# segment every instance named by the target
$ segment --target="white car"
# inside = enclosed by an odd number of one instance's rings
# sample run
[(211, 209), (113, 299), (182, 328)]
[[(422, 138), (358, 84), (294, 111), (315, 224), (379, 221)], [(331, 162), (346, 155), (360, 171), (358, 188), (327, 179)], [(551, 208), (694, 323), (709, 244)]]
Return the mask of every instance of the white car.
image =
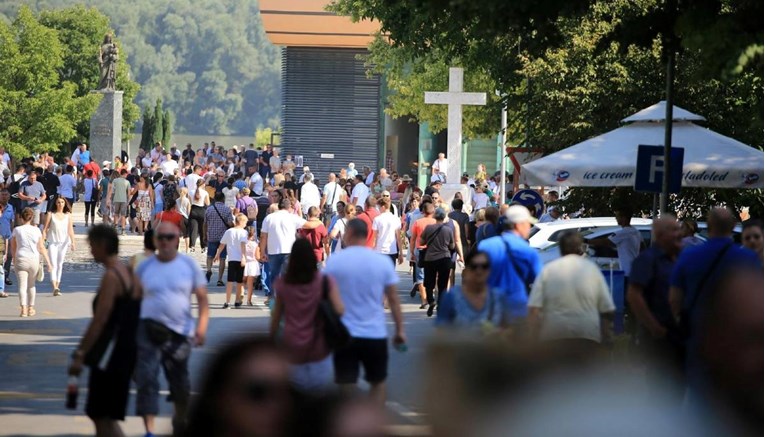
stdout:
[[(590, 230), (600, 228), (614, 228), (618, 227), (615, 217), (597, 217), (595, 218), (584, 218), (564, 220), (559, 220), (552, 222), (535, 224), (531, 231), (529, 241), (530, 246), (539, 250), (543, 250), (552, 245), (557, 245), (557, 242), (563, 232), (571, 230), (575, 230), (581, 233)], [(651, 226), (652, 219), (633, 218), (631, 222), (633, 226)]]

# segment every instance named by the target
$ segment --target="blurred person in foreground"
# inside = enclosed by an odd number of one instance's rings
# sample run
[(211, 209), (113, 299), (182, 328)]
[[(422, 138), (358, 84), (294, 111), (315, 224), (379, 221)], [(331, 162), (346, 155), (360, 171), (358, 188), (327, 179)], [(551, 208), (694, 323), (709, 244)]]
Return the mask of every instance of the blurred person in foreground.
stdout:
[(559, 239), (561, 258), (549, 263), (544, 267), (534, 283), (528, 303), (529, 311), (529, 325), (532, 337), (564, 346), (570, 351), (586, 359), (588, 354), (596, 353), (602, 350), (602, 346), (611, 344), (613, 315), (615, 307), (603, 275), (597, 265), (583, 256), (583, 240), (577, 231), (566, 231)]
[(487, 284), (490, 268), (490, 262), (488, 256), (485, 252), (474, 250), (467, 254), (465, 261), (465, 267), (462, 273), (462, 285), (456, 285), (442, 297), (437, 316), (436, 325), (440, 327), (452, 327), (462, 329), (480, 329), (488, 333), (504, 326), (506, 317), (505, 303), (502, 290), (491, 287)]
[[(190, 383), (188, 367), (192, 346), (204, 346), (208, 325), (209, 311), (205, 277), (197, 262), (185, 254), (178, 253), (180, 229), (172, 223), (162, 222), (155, 230), (154, 236), (157, 254), (146, 259), (136, 268), (136, 276), (143, 298), (139, 325), (136, 337), (138, 347), (137, 362), (134, 379), (137, 387), (136, 414), (143, 417), (147, 437), (153, 437), (155, 418), (159, 412), (159, 371), (160, 365), (164, 368), (175, 410), (172, 422), (174, 435), (181, 435), (185, 427), (190, 391)], [(196, 325), (191, 310), (191, 295), (196, 296), (198, 307), (198, 320)]]
[(270, 340), (263, 337), (254, 337), (237, 341), (225, 347), (215, 355), (207, 367), (199, 395), (196, 399), (190, 415), (190, 423), (185, 433), (186, 437), (237, 436), (264, 437), (287, 436), (291, 435), (288, 429), (295, 406), (297, 395), (292, 389), (289, 382), (290, 371), (288, 361), (283, 350)]
[(530, 214), (527, 208), (519, 205), (512, 205), (505, 212), (504, 232), (500, 235), (486, 239), (478, 244), (478, 249), (487, 253), (491, 263), (491, 267), (488, 284), (503, 291), (509, 318), (509, 323), (518, 328), (525, 320), (527, 313), (527, 306), (530, 287), (542, 270), (542, 263), (536, 251), (530, 247), (527, 241), (529, 237), (532, 226), (537, 221)]
[(86, 413), (95, 424), (97, 436), (122, 436), (123, 434), (117, 422), (124, 420), (128, 399), (131, 379), (136, 357), (136, 332), (141, 302), (134, 286), (134, 279), (130, 270), (119, 258), (119, 237), (112, 227), (103, 224), (93, 226), (88, 233), (88, 240), (94, 260), (106, 268), (93, 301), (93, 317), (72, 357), (72, 361), (68, 374), (79, 376), (84, 365), (90, 367)]
[(672, 315), (669, 305), (669, 291), (670, 277), (682, 247), (681, 226), (672, 215), (664, 215), (652, 223), (652, 236), (653, 244), (636, 258), (632, 266), (632, 273), (627, 292), (627, 298), (639, 325), (637, 331), (637, 346), (646, 356), (650, 360), (648, 369), (649, 375), (656, 378), (666, 376), (673, 385), (680, 400), (684, 389), (683, 378), (683, 346), (678, 327)]
[(281, 337), (291, 364), (291, 379), (296, 387), (308, 391), (324, 391), (331, 387), (333, 380), (333, 368), (331, 351), (326, 342), (322, 322), (316, 319), (320, 317), (319, 306), (323, 299), (329, 300), (336, 314), (342, 316), (344, 308), (336, 283), (331, 277), (319, 273), (314, 249), (308, 239), (300, 238), (293, 243), (286, 272), (275, 281), (279, 294), (275, 301), (270, 326), (270, 336), (275, 339), (279, 334), (280, 321), (284, 321)]
[(765, 370), (763, 344), (763, 298), (764, 292), (762, 267), (749, 264), (738, 266), (730, 266), (713, 286), (702, 312), (699, 354), (703, 378), (697, 391), (690, 391), (690, 402), (694, 412), (701, 416), (711, 415), (730, 431), (727, 435), (763, 435), (763, 411), (765, 411), (763, 387), (763, 374)]
[(365, 222), (359, 219), (353, 219), (348, 222), (344, 237), (345, 249), (331, 256), (323, 272), (334, 278), (337, 282), (345, 309), (342, 319), (352, 337), (350, 344), (336, 350), (334, 356), (335, 382), (348, 391), (356, 385), (359, 375), (359, 369), (363, 364), (365, 380), (370, 384), (370, 396), (381, 405), (385, 403), (386, 393), (385, 381), (387, 377), (388, 359), (387, 329), (382, 301), (386, 296), (395, 326), (395, 332), (392, 342), (395, 347), (402, 347), (406, 342), (403, 320), (397, 289), (398, 279), (395, 269), (389, 258), (366, 247), (366, 242), (368, 230)]
[(712, 287), (721, 277), (721, 273), (732, 266), (746, 266), (761, 267), (762, 263), (754, 252), (735, 243), (731, 237), (737, 220), (727, 208), (714, 208), (708, 213), (707, 222), (709, 238), (705, 244), (686, 248), (680, 255), (671, 275), (669, 301), (674, 318), (678, 320), (686, 351), (685, 367), (687, 380), (691, 394), (699, 390), (703, 376), (703, 366), (699, 358), (699, 350), (702, 339), (700, 324), (707, 302), (711, 296)]

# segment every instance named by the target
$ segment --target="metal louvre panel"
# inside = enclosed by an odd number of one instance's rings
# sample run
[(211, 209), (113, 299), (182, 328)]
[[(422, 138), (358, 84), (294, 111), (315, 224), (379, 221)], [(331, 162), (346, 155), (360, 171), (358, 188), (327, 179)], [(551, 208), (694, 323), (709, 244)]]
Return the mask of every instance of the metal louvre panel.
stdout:
[[(378, 151), (380, 142), (381, 114), (379, 76), (368, 78), (362, 61), (355, 58), (360, 54), (366, 54), (365, 50), (347, 49), (286, 47), (282, 52), (282, 131), (281, 142), (282, 154), (303, 155), (304, 161), (322, 184), (326, 182), (328, 172), (337, 172), (353, 161), (359, 170), (365, 165), (378, 169)], [(321, 158), (321, 154), (335, 154), (333, 159)]]

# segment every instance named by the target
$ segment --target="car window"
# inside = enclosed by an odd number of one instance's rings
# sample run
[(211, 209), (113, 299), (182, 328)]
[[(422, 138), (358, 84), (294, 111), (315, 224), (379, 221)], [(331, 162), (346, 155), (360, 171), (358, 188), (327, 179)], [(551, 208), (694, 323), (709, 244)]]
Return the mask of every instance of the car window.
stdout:
[(578, 228), (573, 228), (563, 229), (552, 233), (548, 239), (548, 241), (554, 242), (558, 242), (563, 233), (572, 231), (576, 231), (582, 234), (586, 231), (590, 230), (592, 228), (590, 227), (582, 227)]

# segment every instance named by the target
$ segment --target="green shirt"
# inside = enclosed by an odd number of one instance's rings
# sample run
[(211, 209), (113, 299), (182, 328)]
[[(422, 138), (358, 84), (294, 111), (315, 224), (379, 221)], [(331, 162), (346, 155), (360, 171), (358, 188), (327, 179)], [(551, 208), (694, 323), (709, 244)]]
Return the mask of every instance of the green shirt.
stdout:
[(121, 177), (116, 179), (112, 182), (113, 188), (113, 197), (112, 201), (115, 203), (122, 202), (126, 203), (128, 200), (127, 195), (127, 191), (131, 185), (127, 179)]

